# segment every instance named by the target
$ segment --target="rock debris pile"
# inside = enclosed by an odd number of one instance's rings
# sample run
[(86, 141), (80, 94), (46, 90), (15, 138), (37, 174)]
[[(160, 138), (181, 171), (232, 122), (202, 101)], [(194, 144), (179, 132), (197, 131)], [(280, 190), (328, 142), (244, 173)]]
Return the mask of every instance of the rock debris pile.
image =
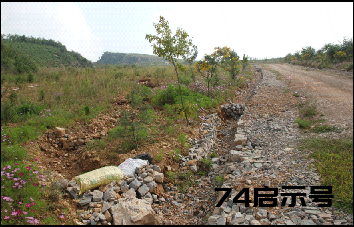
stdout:
[[(109, 184), (102, 186), (95, 190), (87, 190), (84, 194), (79, 197), (80, 186), (73, 180), (69, 182), (65, 179), (61, 178), (55, 182), (58, 187), (65, 190), (71, 198), (76, 200), (79, 208), (78, 212), (83, 220), (81, 223), (95, 225), (100, 223), (104, 225), (116, 224), (161, 224), (161, 219), (151, 207), (151, 203), (162, 203), (166, 201), (162, 196), (163, 189), (162, 184), (164, 179), (164, 175), (158, 165), (149, 164), (136, 168), (134, 176), (126, 178), (118, 182), (114, 180)], [(123, 214), (130, 214), (128, 215), (122, 215)]]

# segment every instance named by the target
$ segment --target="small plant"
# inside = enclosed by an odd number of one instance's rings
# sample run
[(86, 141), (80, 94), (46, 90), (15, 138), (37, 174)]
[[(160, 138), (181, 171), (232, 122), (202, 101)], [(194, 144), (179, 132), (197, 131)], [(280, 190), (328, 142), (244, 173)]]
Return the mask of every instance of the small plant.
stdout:
[(217, 176), (215, 178), (216, 184), (219, 188), (220, 187), (223, 185), (224, 180), (224, 176), (222, 175)]
[(193, 173), (190, 171), (186, 172), (181, 172), (177, 174), (177, 177), (179, 181), (178, 184), (178, 189), (180, 193), (186, 193), (190, 187), (194, 184), (194, 180)]
[(146, 128), (144, 124), (137, 119), (137, 115), (131, 110), (128, 112), (124, 110), (121, 112), (122, 117), (120, 121), (120, 125), (113, 129), (109, 131), (108, 136), (109, 139), (112, 140), (119, 138), (123, 138), (126, 140), (124, 140), (120, 150), (123, 152), (128, 152), (129, 150), (138, 148), (140, 144), (148, 138), (148, 133)]
[(164, 155), (163, 151), (161, 149), (160, 152), (156, 155), (154, 160), (157, 162), (159, 162), (163, 159)]
[(124, 75), (124, 73), (123, 72), (119, 72), (114, 75), (115, 79), (123, 79)]
[(296, 121), (294, 122), (298, 124), (300, 128), (305, 129), (307, 129), (311, 127), (312, 125), (312, 124), (311, 120), (307, 119), (303, 119), (299, 118), (295, 120)]
[(166, 176), (171, 182), (175, 182), (176, 178), (176, 174), (172, 171), (168, 171), (166, 174)]
[(156, 119), (156, 117), (154, 113), (154, 109), (149, 105), (142, 105), (139, 110), (139, 116), (140, 120), (146, 124), (150, 124), (152, 121)]
[(173, 126), (169, 126), (166, 130), (167, 134), (172, 135), (174, 135), (176, 132), (176, 128)]
[(39, 102), (44, 101), (45, 97), (45, 93), (43, 89), (42, 88), (39, 92), (38, 102), (39, 101), (41, 101)]
[(213, 151), (210, 155), (210, 159), (211, 158), (217, 157), (217, 154), (214, 152)]
[(198, 175), (203, 176), (207, 175), (206, 174), (206, 172), (202, 171), (200, 171), (199, 170)]
[(89, 106), (85, 105), (84, 108), (85, 115), (89, 115), (90, 114), (90, 110)]
[(181, 150), (176, 148), (176, 149), (170, 152), (170, 153), (175, 161), (178, 162), (181, 160)]
[(13, 92), (11, 92), (8, 98), (9, 98), (11, 104), (15, 104), (17, 101), (18, 96), (17, 93)]
[(300, 110), (300, 114), (304, 117), (312, 117), (317, 114), (317, 109), (315, 104), (311, 104), (313, 105), (309, 105)]
[(29, 73), (27, 76), (27, 81), (28, 83), (32, 83), (34, 81), (34, 77), (32, 73)]
[(178, 137), (177, 141), (183, 146), (185, 146), (187, 142), (186, 134), (185, 133), (181, 133)]
[(202, 159), (199, 165), (199, 169), (202, 171), (209, 172), (211, 170), (212, 166), (212, 161), (209, 159), (204, 159), (206, 158)]

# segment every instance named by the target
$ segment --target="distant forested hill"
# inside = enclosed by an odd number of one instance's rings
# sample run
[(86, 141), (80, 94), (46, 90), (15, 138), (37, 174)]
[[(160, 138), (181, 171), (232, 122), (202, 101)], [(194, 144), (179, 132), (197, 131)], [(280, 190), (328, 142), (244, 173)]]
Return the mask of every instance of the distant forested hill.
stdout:
[(95, 63), (100, 64), (114, 64), (123, 65), (127, 64), (129, 65), (133, 64), (140, 65), (161, 65), (168, 64), (168, 62), (162, 58), (152, 55), (143, 54), (125, 53), (120, 53), (104, 52), (100, 59)]
[[(52, 40), (48, 40), (41, 38), (37, 38), (15, 35), (1, 35), (1, 67), (13, 71), (20, 73), (24, 70), (30, 68), (34, 70), (37, 67), (66, 67), (70, 66), (75, 67), (92, 67), (92, 63), (78, 53), (73, 51), (67, 51), (66, 47), (59, 42)], [(21, 66), (21, 63), (26, 64)]]

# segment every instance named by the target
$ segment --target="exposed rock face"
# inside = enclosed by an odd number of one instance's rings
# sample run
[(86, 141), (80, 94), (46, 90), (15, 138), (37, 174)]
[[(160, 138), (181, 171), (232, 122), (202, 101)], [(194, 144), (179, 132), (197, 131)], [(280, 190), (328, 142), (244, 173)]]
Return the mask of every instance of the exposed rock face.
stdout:
[(118, 200), (118, 204), (117, 204), (109, 209), (113, 215), (113, 225), (158, 225), (162, 224), (162, 217), (156, 214), (154, 210), (152, 209), (150, 204), (147, 201), (135, 198), (124, 198)]

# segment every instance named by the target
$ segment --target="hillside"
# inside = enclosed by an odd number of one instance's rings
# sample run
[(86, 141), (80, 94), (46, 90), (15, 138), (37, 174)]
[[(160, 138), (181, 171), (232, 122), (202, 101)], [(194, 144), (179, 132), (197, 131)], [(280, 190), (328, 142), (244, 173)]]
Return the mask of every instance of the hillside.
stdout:
[(100, 58), (96, 63), (99, 64), (114, 64), (123, 65), (127, 64), (129, 65), (133, 64), (140, 65), (167, 65), (168, 63), (167, 61), (160, 57), (158, 57), (154, 55), (143, 54), (127, 53), (114, 53), (105, 51), (103, 54)]
[(77, 67), (93, 67), (90, 61), (83, 57), (79, 53), (72, 51), (67, 51), (66, 47), (59, 42), (38, 38), (29, 37), (14, 35), (10, 35), (6, 36), (2, 35), (1, 42), (1, 66), (11, 71), (16, 71), (20, 73), (24, 71), (18, 66), (24, 59), (32, 65), (39, 67), (66, 67), (70, 66)]

